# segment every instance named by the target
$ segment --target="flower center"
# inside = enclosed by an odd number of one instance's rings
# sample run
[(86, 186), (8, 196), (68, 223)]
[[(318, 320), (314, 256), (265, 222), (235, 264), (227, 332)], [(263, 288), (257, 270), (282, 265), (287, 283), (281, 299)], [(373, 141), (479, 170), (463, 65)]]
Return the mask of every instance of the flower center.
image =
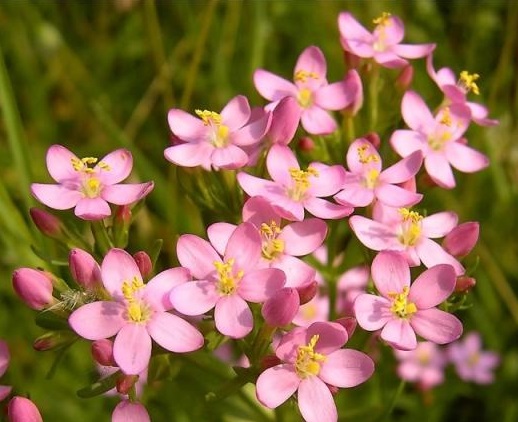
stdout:
[(272, 261), (279, 257), (278, 256), (282, 254), (284, 250), (284, 240), (277, 238), (281, 231), (280, 227), (276, 223), (275, 221), (271, 221), (269, 225), (262, 222), (260, 230), (263, 239), (262, 246), (262, 257), (267, 260)]
[(288, 195), (291, 199), (295, 201), (299, 201), (303, 200), (306, 192), (309, 189), (310, 185), (309, 177), (311, 176), (318, 177), (319, 175), (318, 171), (314, 168), (310, 166), (306, 171), (294, 168), (290, 168), (289, 172), (293, 182), (292, 186), (287, 191)]
[(392, 24), (391, 19), (391, 14), (387, 12), (383, 12), (382, 15), (372, 20), (375, 25), (376, 25), (375, 32), (377, 32), (378, 37), (373, 45), (373, 49), (377, 52), (384, 52), (387, 46), (385, 45), (386, 35), (385, 29)]
[(389, 293), (388, 295), (392, 300), (392, 304), (390, 310), (394, 315), (402, 319), (406, 319), (410, 317), (417, 311), (416, 305), (412, 302), (408, 302), (409, 287), (406, 285), (401, 293)]
[(230, 295), (234, 293), (240, 280), (241, 280), (244, 275), (244, 271), (240, 270), (235, 273), (233, 266), (236, 261), (232, 258), (224, 262), (216, 261), (213, 263), (217, 271), (218, 275), (218, 291), (223, 295)]
[(470, 354), (467, 360), (468, 366), (473, 367), (477, 365), (480, 359), (480, 355), (478, 352), (474, 352)]
[(98, 197), (102, 188), (100, 180), (93, 175), (96, 173), (96, 168), (106, 171), (110, 171), (110, 166), (101, 160), (99, 163), (97, 157), (85, 157), (80, 159), (73, 157), (71, 161), (72, 166), (75, 171), (85, 174), (87, 176), (82, 183), (82, 193), (89, 198), (94, 198)]
[(222, 124), (222, 118), (220, 114), (212, 111), (206, 110), (195, 110), (195, 112), (202, 120), (205, 126), (210, 126), (212, 129), (211, 141), (212, 145), (218, 148), (226, 147), (229, 143), (229, 129), (227, 125)]
[(300, 378), (306, 378), (314, 375), (318, 375), (320, 368), (320, 363), (326, 361), (326, 356), (321, 354), (314, 351), (315, 346), (319, 338), (319, 335), (314, 335), (308, 344), (303, 346), (299, 346), (297, 350), (297, 355), (295, 365), (295, 369), (297, 373)]
[(303, 88), (299, 90), (297, 100), (299, 104), (302, 108), (307, 108), (312, 105), (313, 96), (312, 91), (307, 88)]
[(400, 208), (399, 212), (402, 216), (402, 220), (397, 237), (402, 244), (406, 246), (414, 246), (420, 238), (421, 234), (421, 220), (424, 218), (418, 213), (410, 210), (406, 208)]
[(370, 169), (364, 176), (364, 186), (369, 189), (373, 189), (376, 187), (377, 183), (380, 173), (378, 170), (374, 169)]
[(466, 93), (472, 91), (475, 95), (479, 95), (479, 90), (478, 86), (475, 81), (479, 79), (479, 75), (475, 73), (474, 74), (470, 74), (466, 71), (462, 71), (459, 76), (459, 78), (458, 85), (466, 91)]
[(453, 121), (449, 107), (444, 107), (440, 112), (440, 118), (439, 120), (440, 126), (438, 126), (435, 132), (429, 136), (428, 140), (428, 144), (430, 148), (436, 151), (441, 150), (446, 142), (452, 139), (452, 134), (451, 129), (453, 125)]
[(424, 366), (428, 366), (429, 365), (431, 361), (431, 357), (429, 351), (427, 350), (418, 350), (417, 353), (417, 359), (420, 365)]
[(122, 288), (122, 292), (127, 304), (126, 310), (128, 319), (133, 322), (139, 323), (147, 321), (151, 315), (151, 311), (148, 305), (142, 302), (138, 296), (139, 291), (144, 287), (143, 282), (135, 276), (131, 281), (124, 281)]

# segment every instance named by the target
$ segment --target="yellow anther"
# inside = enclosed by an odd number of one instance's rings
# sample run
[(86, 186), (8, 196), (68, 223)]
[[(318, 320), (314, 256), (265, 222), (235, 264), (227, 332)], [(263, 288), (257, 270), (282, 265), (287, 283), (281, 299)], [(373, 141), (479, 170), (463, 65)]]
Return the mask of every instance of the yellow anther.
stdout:
[(442, 111), (442, 115), (440, 121), (441, 124), (451, 127), (452, 125), (452, 119), (450, 109), (449, 107), (445, 107)]
[(111, 169), (110, 166), (106, 163), (102, 161), (98, 163), (98, 167), (103, 170), (108, 171), (112, 170)]
[(319, 75), (315, 72), (310, 72), (303, 70), (298, 70), (295, 74), (294, 79), (295, 81), (304, 83), (309, 79), (307, 78), (315, 79), (315, 80), (319, 79)]
[(479, 75), (475, 73), (474, 74), (470, 74), (466, 71), (462, 71), (460, 74), (459, 81), (459, 85), (465, 89), (468, 92), (472, 91), (474, 94), (479, 95), (479, 90), (478, 86), (475, 81), (479, 79)]
[(136, 297), (137, 292), (144, 287), (143, 282), (135, 276), (132, 280), (128, 281), (124, 281), (122, 285), (122, 293), (127, 302), (126, 310), (127, 316), (131, 321), (136, 322), (140, 322), (147, 321), (150, 316), (150, 311), (148, 306), (140, 301), (140, 299)]
[(124, 298), (130, 302), (135, 300), (135, 293), (137, 293), (144, 285), (142, 281), (135, 276), (134, 276), (132, 280), (128, 281), (124, 281), (122, 285), (122, 291)]
[[(78, 158), (71, 158), (71, 162), (72, 166), (75, 171), (82, 172), (88, 174), (93, 174), (94, 170), (91, 166), (97, 164), (98, 160), (96, 157), (85, 157), (80, 159)], [(106, 171), (110, 170), (109, 165), (103, 162), (99, 162), (98, 167)]]
[(365, 164), (372, 162), (377, 162), (379, 161), (379, 157), (377, 155), (373, 154), (367, 154), (369, 147), (368, 145), (362, 145), (357, 148), (358, 155), (360, 163)]
[(472, 367), (477, 365), (480, 359), (480, 353), (476, 352), (474, 352), (470, 354), (467, 360), (468, 365)]
[(318, 171), (314, 168), (310, 166), (306, 171), (294, 168), (290, 168), (289, 172), (293, 182), (294, 182), (292, 186), (288, 191), (290, 198), (296, 201), (299, 201), (303, 199), (306, 192), (310, 185), (309, 177), (311, 176), (318, 177), (319, 175)]
[(222, 124), (222, 116), (218, 113), (212, 111), (206, 110), (195, 110), (195, 112), (203, 121), (205, 126), (211, 126), (213, 131), (211, 137), (212, 145), (218, 148), (226, 147), (228, 145), (229, 137), (229, 129), (227, 125)]
[(390, 17), (391, 17), (391, 13), (385, 12), (383, 12), (382, 15), (372, 20), (375, 25), (383, 26), (387, 26), (391, 24)]
[(279, 255), (283, 253), (284, 249), (284, 240), (276, 238), (281, 233), (281, 229), (274, 220), (270, 224), (262, 223), (260, 230), (263, 239), (262, 246), (262, 257), (265, 259), (270, 261), (276, 259)]
[(313, 97), (312, 91), (310, 89), (306, 88), (301, 88), (298, 93), (297, 100), (300, 106), (304, 108), (305, 108), (309, 107), (312, 103)]
[(401, 293), (389, 293), (388, 295), (391, 300), (392, 298), (392, 304), (390, 310), (393, 314), (401, 318), (405, 319), (411, 316), (416, 312), (417, 312), (417, 308), (415, 304), (411, 302), (408, 302), (409, 287), (406, 285)]
[(420, 222), (423, 218), (423, 216), (418, 213), (419, 212), (409, 210), (408, 208), (401, 208), (397, 211), (402, 215), (404, 221), (406, 221), (410, 220), (415, 223)]
[(233, 293), (237, 289), (237, 285), (244, 275), (244, 271), (240, 270), (235, 273), (233, 268), (235, 261), (233, 258), (231, 258), (224, 262), (216, 261), (213, 263), (215, 267), (218, 274), (218, 289), (221, 294), (225, 295), (229, 295)]
[(322, 354), (315, 352), (314, 349), (319, 338), (319, 335), (313, 335), (310, 341), (307, 345), (299, 346), (297, 350), (297, 356), (295, 364), (295, 368), (297, 373), (301, 378), (305, 378), (309, 376), (318, 375), (320, 368), (320, 363), (326, 361), (326, 356)]
[(424, 218), (418, 213), (410, 210), (406, 208), (400, 208), (399, 211), (403, 218), (403, 220), (397, 235), (398, 239), (403, 245), (408, 246), (414, 246), (420, 238), (421, 234), (421, 220)]
[(203, 121), (205, 125), (208, 125), (212, 123), (218, 125), (220, 125), (222, 119), (220, 114), (212, 111), (206, 110), (202, 110), (197, 109), (195, 112)]
[(90, 177), (84, 182), (83, 187), (83, 192), (86, 197), (90, 198), (94, 198), (98, 197), (101, 189), (101, 182), (95, 177)]

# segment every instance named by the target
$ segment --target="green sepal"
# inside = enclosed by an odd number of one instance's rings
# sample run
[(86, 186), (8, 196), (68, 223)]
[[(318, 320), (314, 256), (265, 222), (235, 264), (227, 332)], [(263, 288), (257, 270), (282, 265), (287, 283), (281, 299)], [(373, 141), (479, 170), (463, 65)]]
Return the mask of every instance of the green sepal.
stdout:
[(56, 331), (63, 330), (71, 330), (67, 319), (50, 311), (45, 311), (37, 314), (35, 318), (35, 324), (44, 329)]

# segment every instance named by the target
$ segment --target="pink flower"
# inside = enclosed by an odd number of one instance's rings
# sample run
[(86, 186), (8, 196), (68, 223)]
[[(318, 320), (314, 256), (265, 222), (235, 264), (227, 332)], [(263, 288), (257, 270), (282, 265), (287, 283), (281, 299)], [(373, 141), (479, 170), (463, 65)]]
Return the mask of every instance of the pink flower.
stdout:
[[(4, 375), (8, 367), (10, 359), (10, 355), (7, 343), (0, 339), (0, 378)], [(11, 386), (0, 385), (0, 401), (4, 400), (10, 393), (12, 388)]]
[(171, 109), (168, 114), (168, 120), (171, 131), (182, 143), (166, 148), (164, 152), (165, 158), (175, 164), (186, 167), (192, 167), (201, 166), (208, 171), (212, 168), (235, 169), (248, 165), (249, 157), (244, 149), (259, 142), (266, 132), (268, 123), (268, 115), (265, 114), (262, 118), (250, 122), (251, 110), (246, 97), (239, 95), (230, 100), (220, 113), (207, 110), (196, 110), (198, 118), (179, 109)]
[(272, 268), (258, 268), (262, 244), (258, 230), (250, 223), (243, 223), (234, 230), (228, 241), (223, 258), (209, 242), (195, 235), (182, 235), (178, 241), (177, 248), (178, 259), (181, 265), (189, 269), (196, 280), (178, 286), (171, 292), (170, 299), (176, 309), (183, 314), (192, 316), (204, 314), (214, 308), (214, 319), (217, 330), (223, 334), (235, 338), (245, 337), (253, 329), (253, 317), (247, 301), (261, 304), (284, 286), (285, 278), (283, 271)]
[(327, 66), (325, 58), (321, 50), (315, 46), (310, 46), (303, 51), (299, 57), (294, 70), (294, 83), (280, 77), (265, 70), (259, 69), (254, 72), (254, 81), (256, 88), (263, 97), (275, 103), (286, 97), (292, 97), (296, 99), (301, 111), (300, 117), (303, 128), (310, 134), (328, 134), (336, 131), (336, 123), (327, 110), (339, 110), (343, 109), (352, 103), (361, 87), (355, 79), (349, 79), (339, 82), (328, 84), (326, 77)]
[[(281, 219), (271, 206), (264, 198), (256, 196), (249, 199), (243, 207), (243, 221), (252, 223), (260, 235), (262, 241), (260, 267), (277, 268), (283, 271), (287, 277), (285, 287), (302, 287), (313, 281), (315, 277), (315, 269), (297, 257), (311, 253), (321, 245), (327, 235), (327, 225), (321, 219), (309, 218), (300, 222), (296, 222), (282, 226)], [(207, 229), (209, 239), (219, 253), (223, 255), (229, 239), (236, 226), (228, 223), (215, 223)]]
[(125, 374), (139, 374), (147, 367), (151, 356), (152, 339), (166, 350), (182, 353), (199, 349), (203, 344), (203, 338), (197, 329), (181, 318), (168, 312), (173, 307), (169, 299), (169, 293), (173, 287), (188, 280), (189, 272), (183, 268), (173, 268), (163, 271), (145, 284), (134, 260), (127, 252), (121, 249), (111, 249), (105, 257), (101, 266), (102, 280), (105, 288), (113, 300), (97, 301), (82, 306), (70, 315), (69, 322), (76, 333), (89, 340), (97, 340), (115, 336), (113, 352), (115, 361)]
[(317, 294), (308, 302), (300, 306), (297, 314), (293, 319), (293, 324), (298, 326), (307, 327), (316, 322), (329, 321), (329, 297), (325, 295), (319, 295)]
[(416, 349), (410, 351), (394, 350), (395, 355), (399, 362), (397, 372), (400, 378), (406, 381), (416, 383), (424, 390), (430, 389), (444, 382), (444, 369), (448, 361), (443, 351), (435, 343), (429, 342), (418, 342)]
[(447, 350), (449, 358), (454, 365), (457, 373), (462, 380), (474, 382), (478, 384), (491, 384), (494, 380), (494, 376), (493, 372), (495, 368), (499, 363), (500, 359), (497, 353), (489, 351), (483, 351), (480, 333), (472, 332), (465, 336), (465, 338), (450, 345)]
[(435, 44), (420, 44), (416, 45), (400, 44), (404, 37), (404, 26), (401, 20), (397, 16), (393, 16), (388, 13), (383, 13), (380, 17), (373, 20), (373, 22), (376, 26), (372, 34), (365, 28), (348, 12), (343, 12), (339, 14), (338, 23), (340, 34), (340, 40), (344, 49), (349, 52), (363, 58), (372, 58), (378, 63), (387, 68), (400, 68), (408, 65), (407, 59), (414, 59), (424, 57), (431, 53), (435, 47)]
[(469, 254), (478, 241), (479, 235), (479, 222), (467, 222), (459, 225), (446, 235), (443, 241), (443, 247), (447, 252), (456, 257), (463, 257)]
[(113, 412), (111, 422), (150, 422), (151, 420), (149, 415), (145, 407), (140, 403), (127, 400), (123, 400), (118, 403)]
[(445, 105), (454, 104), (462, 104), (468, 107), (471, 113), (471, 120), (480, 125), (485, 126), (492, 126), (498, 124), (498, 120), (487, 119), (488, 111), (486, 107), (478, 103), (467, 101), (467, 94), (473, 92), (476, 96), (480, 93), (476, 82), (479, 78), (479, 74), (471, 74), (466, 71), (461, 71), (458, 79), (450, 68), (443, 67), (436, 72), (433, 66), (433, 56), (431, 53), (427, 58), (427, 70), (429, 75), (438, 86), (445, 96)]
[(427, 268), (439, 264), (448, 264), (453, 266), (457, 275), (464, 275), (464, 267), (454, 257), (449, 254), (437, 243), (433, 239), (445, 236), (457, 225), (458, 217), (454, 212), (441, 212), (424, 217), (417, 212), (404, 208), (399, 209), (383, 206), (378, 203), (374, 208), (373, 220), (357, 215), (352, 216), (349, 220), (349, 224), (360, 241), (370, 249), (377, 251), (387, 250), (401, 252), (411, 266), (417, 266), (423, 263)]
[(9, 402), (7, 411), (7, 415), (9, 422), (43, 422), (41, 415), (36, 405), (30, 400), (24, 397), (18, 396), (14, 396)]
[(49, 274), (44, 271), (27, 268), (19, 268), (14, 271), (12, 278), (13, 287), (18, 296), (24, 301), (26, 305), (35, 310), (41, 310), (48, 307), (54, 303), (53, 290), (52, 282)]
[(328, 322), (317, 322), (306, 328), (295, 328), (283, 337), (277, 347), (275, 353), (282, 363), (266, 370), (258, 376), (256, 387), (257, 400), (269, 408), (276, 408), (284, 402), (295, 393), (297, 393), (298, 406), (303, 417), (306, 422), (332, 422), (337, 421), (337, 411), (329, 386), (344, 388), (354, 387), (364, 382), (373, 374), (374, 365), (371, 359), (363, 353), (352, 349), (340, 349), (348, 340), (347, 330), (339, 324)]
[(63, 210), (75, 207), (75, 215), (85, 220), (99, 220), (111, 215), (110, 203), (117, 205), (128, 205), (141, 199), (153, 189), (153, 182), (137, 184), (120, 184), (120, 182), (128, 177), (131, 171), (133, 162), (131, 153), (127, 150), (121, 149), (112, 152), (100, 160), (93, 157), (87, 157), (80, 159), (66, 148), (60, 145), (54, 145), (49, 148), (46, 158), (48, 170), (51, 176), (59, 184), (43, 184), (33, 183), (30, 188), (34, 197), (44, 204), (54, 209)]
[(423, 272), (410, 286), (410, 269), (404, 258), (399, 254), (392, 252), (380, 252), (373, 260), (371, 271), (374, 284), (381, 296), (369, 294), (363, 294), (357, 297), (354, 306), (355, 314), (359, 325), (367, 331), (375, 331), (381, 329), (381, 338), (395, 348), (403, 350), (412, 350), (416, 348), (417, 344), (416, 334), (434, 343), (443, 344), (451, 342), (459, 338), (462, 333), (462, 323), (454, 316), (435, 307), (447, 299), (453, 291), (455, 284), (455, 274), (451, 266), (443, 264), (435, 266)]
[(402, 207), (414, 205), (422, 199), (422, 195), (403, 188), (397, 185), (406, 182), (417, 174), (422, 164), (422, 153), (417, 151), (390, 167), (382, 171), (382, 160), (376, 148), (363, 137), (353, 142), (347, 152), (347, 164), (350, 170), (347, 174), (343, 189), (333, 197), (337, 202), (343, 204), (349, 204), (355, 207), (364, 207), (369, 205), (376, 199), (389, 206), (396, 207)]
[(422, 151), (424, 158), (424, 162), (426, 171), (435, 183), (444, 188), (455, 188), (455, 180), (450, 165), (462, 172), (470, 173), (480, 171), (489, 164), (487, 157), (479, 152), (467, 146), (465, 139), (461, 138), (469, 125), (470, 115), (470, 109), (464, 105), (457, 103), (441, 109), (438, 114), (434, 117), (420, 96), (412, 91), (407, 91), (403, 97), (402, 104), (402, 114), (405, 121), (411, 130), (396, 130), (391, 137), (390, 142), (395, 151), (402, 157), (406, 157), (416, 151)]
[(369, 267), (365, 265), (361, 265), (349, 269), (339, 277), (337, 284), (337, 293), (336, 308), (339, 315), (352, 316), (354, 315), (353, 305), (356, 297), (365, 292), (370, 276), (370, 271)]
[(338, 192), (343, 185), (345, 177), (345, 169), (338, 165), (329, 166), (316, 162), (311, 163), (306, 170), (301, 170), (294, 153), (288, 147), (281, 145), (273, 145), (267, 156), (267, 169), (273, 181), (265, 180), (242, 172), (237, 175), (238, 182), (243, 190), (250, 196), (261, 196), (268, 201), (273, 208), (282, 218), (300, 221), (304, 220), (304, 208), (318, 218), (331, 219), (342, 218), (352, 213), (353, 207), (336, 204), (321, 198), (333, 195)]

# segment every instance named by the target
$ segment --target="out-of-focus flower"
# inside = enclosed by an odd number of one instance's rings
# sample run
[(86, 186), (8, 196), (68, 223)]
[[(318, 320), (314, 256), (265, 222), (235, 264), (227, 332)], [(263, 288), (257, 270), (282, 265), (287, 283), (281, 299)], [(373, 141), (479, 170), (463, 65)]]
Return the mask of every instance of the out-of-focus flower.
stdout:
[(329, 321), (329, 298), (324, 295), (316, 295), (313, 299), (301, 306), (293, 320), (293, 324), (298, 326), (307, 327), (316, 322)]
[(336, 308), (338, 315), (354, 316), (354, 310), (353, 308), (354, 302), (357, 296), (365, 292), (370, 276), (370, 271), (369, 267), (365, 265), (362, 265), (351, 268), (339, 277), (337, 284), (337, 293)]

